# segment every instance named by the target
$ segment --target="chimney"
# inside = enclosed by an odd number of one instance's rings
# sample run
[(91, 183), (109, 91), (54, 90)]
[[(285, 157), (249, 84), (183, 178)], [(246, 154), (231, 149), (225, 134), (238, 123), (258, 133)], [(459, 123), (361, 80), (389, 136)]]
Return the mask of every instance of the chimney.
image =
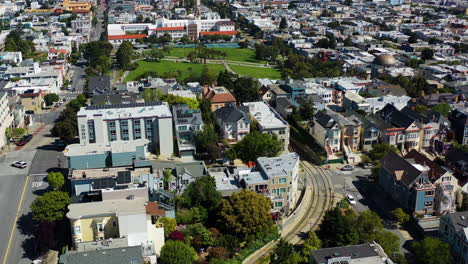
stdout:
[(85, 179), (86, 177), (86, 173), (84, 170), (82, 173), (82, 178)]

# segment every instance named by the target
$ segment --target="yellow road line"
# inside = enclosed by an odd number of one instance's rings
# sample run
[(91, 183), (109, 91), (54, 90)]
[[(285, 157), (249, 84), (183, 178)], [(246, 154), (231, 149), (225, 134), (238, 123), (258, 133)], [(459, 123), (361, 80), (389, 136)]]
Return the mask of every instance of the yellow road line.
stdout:
[(14, 221), (11, 231), (8, 243), (3, 260), (2, 264), (6, 264), (7, 262), (9, 251), (13, 237), (17, 223), (19, 215), (22, 205), (26, 189), (27, 184), (29, 180), (29, 178), (27, 175), (24, 184), (23, 189), (18, 207)]

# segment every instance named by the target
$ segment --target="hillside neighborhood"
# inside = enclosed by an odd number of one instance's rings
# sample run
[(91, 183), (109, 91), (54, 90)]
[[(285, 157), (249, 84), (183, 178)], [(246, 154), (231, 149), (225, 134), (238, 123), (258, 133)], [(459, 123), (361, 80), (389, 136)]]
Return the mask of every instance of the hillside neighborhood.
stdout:
[(468, 264), (468, 39), (468, 3), (464, 1), (390, 0), (301, 1), (213, 0), (40, 0), (26, 1), (0, 0), (0, 224), (0, 260), (2, 264), (339, 264)]

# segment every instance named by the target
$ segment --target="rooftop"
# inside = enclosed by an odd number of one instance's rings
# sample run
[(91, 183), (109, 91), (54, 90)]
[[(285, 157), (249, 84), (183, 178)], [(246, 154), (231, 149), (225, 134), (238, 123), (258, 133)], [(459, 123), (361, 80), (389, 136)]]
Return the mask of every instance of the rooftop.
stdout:
[(357, 245), (327, 248), (318, 249), (311, 252), (311, 258), (315, 260), (314, 263), (320, 264), (335, 263), (330, 261), (335, 258), (337, 259), (336, 263), (355, 263), (346, 261), (346, 259), (353, 260), (360, 260), (356, 263), (365, 264), (383, 264), (387, 263), (384, 259), (388, 258), (387, 257), (380, 246), (376, 243), (374, 244), (363, 244)]
[(151, 168), (147, 167), (137, 168), (133, 169), (132, 167), (111, 167), (113, 168), (91, 169), (85, 169), (87, 170), (78, 169), (72, 170), (70, 175), (70, 179), (80, 179), (84, 178), (83, 175), (85, 175), (87, 179), (104, 178), (109, 177), (114, 177), (118, 180), (125, 177), (139, 177), (140, 175), (151, 174)]
[(138, 139), (140, 140), (126, 141), (114, 141), (109, 144), (101, 143), (97, 143), (89, 145), (85, 145), (75, 144), (68, 145), (64, 151), (64, 155), (67, 157), (73, 156), (92, 155), (92, 154), (97, 155), (101, 155), (107, 152), (117, 153), (136, 152), (136, 147), (147, 145), (150, 141), (147, 139)]
[(143, 254), (141, 246), (133, 246), (135, 247), (130, 247), (107, 249), (99, 250), (82, 252), (74, 253), (70, 253), (70, 252), (60, 256), (59, 264), (94, 264), (98, 263), (103, 264), (132, 264), (143, 263)]
[(288, 123), (282, 118), (281, 118), (279, 114), (265, 102), (248, 102), (242, 104), (247, 107), (249, 112), (256, 120), (259, 124), (262, 129), (267, 129), (288, 128)]
[(287, 175), (291, 175), (291, 173), (300, 161), (298, 154), (294, 153), (288, 153), (277, 157), (259, 157), (257, 160), (258, 165), (262, 171), (270, 177), (279, 177)]
[(86, 203), (81, 203), (71, 204), (68, 206), (69, 212), (65, 215), (70, 219), (75, 219), (90, 218), (115, 215), (120, 216), (140, 214), (146, 214), (146, 208), (147, 202), (143, 199), (135, 199), (133, 200), (112, 200), (96, 202)]
[(106, 105), (94, 105), (81, 108), (77, 114), (78, 118), (82, 117), (93, 118), (93, 116), (100, 115), (104, 120), (109, 119), (126, 119), (131, 118), (154, 117), (172, 117), (172, 115), (167, 102), (154, 102), (150, 103), (134, 103), (128, 104)]

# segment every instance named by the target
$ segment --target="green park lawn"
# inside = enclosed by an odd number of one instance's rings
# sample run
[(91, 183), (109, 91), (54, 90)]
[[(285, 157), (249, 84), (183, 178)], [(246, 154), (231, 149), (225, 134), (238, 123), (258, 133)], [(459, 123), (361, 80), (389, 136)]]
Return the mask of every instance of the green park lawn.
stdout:
[(281, 79), (281, 73), (278, 69), (270, 68), (261, 68), (244, 66), (234, 65), (229, 64), (229, 67), (235, 72), (240, 75), (245, 76), (249, 76), (255, 78), (262, 78), (277, 79)]
[[(220, 50), (226, 53), (225, 61), (226, 60), (238, 61), (247, 62), (260, 63), (264, 63), (264, 62), (256, 60), (255, 57), (255, 51), (250, 49), (228, 48), (215, 48), (213, 49)], [(185, 57), (189, 54), (188, 53), (194, 50), (194, 48), (172, 48), (168, 56), (181, 57)]]
[(168, 61), (154, 62), (142, 61), (138, 61), (138, 67), (134, 70), (129, 73), (125, 80), (126, 81), (130, 81), (139, 80), (144, 73), (149, 72), (155, 72), (160, 74), (168, 72), (174, 73), (180, 70), (183, 74), (184, 78), (190, 76), (190, 69), (194, 72), (201, 74), (202, 70), (205, 65), (211, 70), (217, 72), (226, 70), (224, 66), (220, 64), (195, 64), (179, 62)]

